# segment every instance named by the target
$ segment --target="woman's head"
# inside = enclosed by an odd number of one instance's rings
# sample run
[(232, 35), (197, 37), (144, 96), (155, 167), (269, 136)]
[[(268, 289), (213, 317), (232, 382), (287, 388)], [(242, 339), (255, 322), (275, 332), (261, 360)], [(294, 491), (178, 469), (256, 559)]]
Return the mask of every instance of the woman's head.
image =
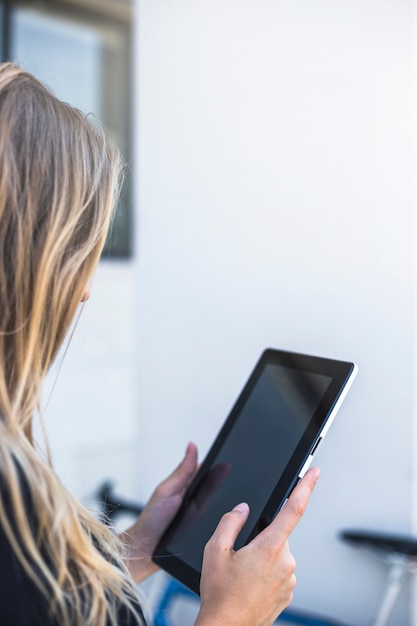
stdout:
[(118, 623), (118, 608), (125, 605), (142, 622), (134, 606), (135, 589), (120, 566), (119, 547), (115, 536), (66, 492), (50, 465), (33, 445), (31, 430), (33, 413), (39, 405), (42, 382), (67, 332), (99, 259), (107, 234), (118, 190), (121, 162), (118, 152), (105, 137), (102, 129), (79, 111), (55, 98), (48, 89), (31, 75), (12, 64), (0, 65), (0, 531), (5, 533), (22, 567), (46, 598), (50, 612), (61, 625), (103, 626)]
[(119, 153), (105, 137), (101, 128), (79, 111), (55, 98), (47, 88), (30, 74), (11, 64), (2, 64), (0, 68), (0, 405), (0, 414), (10, 427), (23, 428), (29, 435), (31, 417), (38, 401), (41, 383), (63, 340), (98, 261), (106, 238), (117, 193), (121, 165)]

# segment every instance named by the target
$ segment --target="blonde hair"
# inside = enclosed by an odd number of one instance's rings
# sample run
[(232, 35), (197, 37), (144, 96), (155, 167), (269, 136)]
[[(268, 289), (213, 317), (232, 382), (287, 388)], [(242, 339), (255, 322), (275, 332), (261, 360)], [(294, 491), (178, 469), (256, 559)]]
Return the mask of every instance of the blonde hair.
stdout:
[(47, 88), (30, 74), (11, 64), (0, 65), (0, 472), (0, 523), (20, 563), (47, 599), (51, 616), (64, 626), (116, 626), (118, 611), (123, 605), (140, 619), (135, 610), (135, 589), (121, 563), (120, 550), (116, 537), (65, 490), (49, 462), (36, 450), (32, 434), (33, 415), (40, 410), (42, 384), (68, 330), (103, 249), (118, 191), (122, 164), (118, 151), (105, 137), (101, 128), (79, 111), (55, 98)]

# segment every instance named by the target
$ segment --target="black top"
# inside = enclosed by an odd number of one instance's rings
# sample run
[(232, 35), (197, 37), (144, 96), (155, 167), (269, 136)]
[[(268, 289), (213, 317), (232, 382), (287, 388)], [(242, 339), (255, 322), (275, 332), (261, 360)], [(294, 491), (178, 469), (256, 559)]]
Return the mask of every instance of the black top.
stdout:
[[(17, 558), (3, 530), (0, 525), (0, 623), (4, 626), (59, 626), (56, 621), (49, 616), (47, 601), (37, 586), (24, 570)], [(126, 607), (121, 607), (118, 626), (136, 626), (137, 622)], [(139, 604), (136, 609), (142, 615)], [(7, 508), (7, 496), (4, 502)], [(6, 496), (3, 489), (2, 497)], [(29, 507), (27, 509), (30, 515)]]

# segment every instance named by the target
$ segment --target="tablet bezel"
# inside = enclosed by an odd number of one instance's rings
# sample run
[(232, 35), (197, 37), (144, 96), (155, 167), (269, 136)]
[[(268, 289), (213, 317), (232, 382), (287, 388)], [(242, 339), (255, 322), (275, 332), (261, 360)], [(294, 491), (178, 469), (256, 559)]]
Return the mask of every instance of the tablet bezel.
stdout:
[(307, 470), (318, 447), (328, 430), (357, 372), (357, 366), (350, 362), (268, 348), (262, 354), (200, 467), (197, 474), (185, 495), (182, 506), (161, 539), (152, 557), (155, 563), (198, 595), (201, 572), (182, 560), (178, 554), (172, 553), (169, 549), (169, 543), (189, 502), (192, 495), (207, 472), (218, 451), (233, 428), (240, 413), (264, 369), (269, 364), (278, 365), (297, 370), (331, 377), (332, 380), (310, 421), (301, 439), (252, 529), (245, 543), (249, 543), (259, 532), (260, 519), (272, 519), (282, 507), (294, 487)]

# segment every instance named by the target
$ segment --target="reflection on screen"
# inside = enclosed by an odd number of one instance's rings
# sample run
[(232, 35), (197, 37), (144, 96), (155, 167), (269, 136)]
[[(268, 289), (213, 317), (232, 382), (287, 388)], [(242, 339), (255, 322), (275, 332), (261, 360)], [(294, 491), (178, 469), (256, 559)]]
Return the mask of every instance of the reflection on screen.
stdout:
[(218, 452), (210, 470), (199, 485), (195, 492), (191, 503), (169, 546), (170, 552), (179, 556), (192, 567), (200, 570), (204, 546), (214, 531), (222, 515), (244, 500), (249, 504), (251, 511), (248, 522), (239, 536), (236, 549), (244, 544), (296, 448), (333, 378), (327, 376), (304, 372), (269, 363), (265, 368), (244, 405), (240, 415), (231, 433)]

